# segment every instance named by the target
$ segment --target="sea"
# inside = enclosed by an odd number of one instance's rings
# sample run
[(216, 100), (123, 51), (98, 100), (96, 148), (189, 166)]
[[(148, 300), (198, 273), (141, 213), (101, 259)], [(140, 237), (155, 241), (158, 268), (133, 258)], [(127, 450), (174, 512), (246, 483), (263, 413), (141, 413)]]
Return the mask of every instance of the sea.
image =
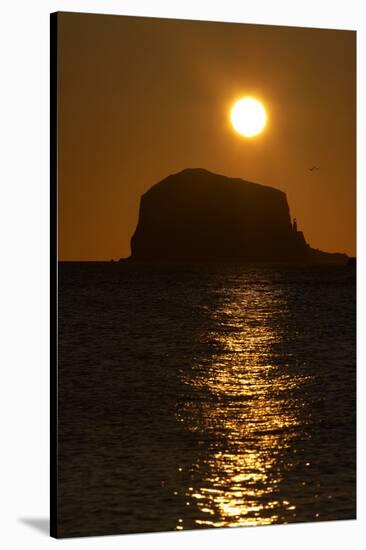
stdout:
[(58, 267), (58, 534), (65, 537), (247, 526), (356, 519), (356, 266), (310, 266), (226, 264), (144, 264), (124, 262), (63, 262)]

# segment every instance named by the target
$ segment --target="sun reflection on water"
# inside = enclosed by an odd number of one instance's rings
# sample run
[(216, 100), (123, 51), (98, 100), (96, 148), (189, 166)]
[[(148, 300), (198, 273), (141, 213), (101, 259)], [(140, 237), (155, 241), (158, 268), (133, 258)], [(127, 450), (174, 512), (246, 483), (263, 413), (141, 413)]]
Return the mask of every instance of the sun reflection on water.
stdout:
[[(289, 500), (281, 500), (278, 489), (283, 473), (281, 462), (284, 451), (290, 447), (298, 425), (297, 404), (289, 402), (288, 392), (302, 386), (306, 376), (289, 377), (286, 373), (286, 365), (278, 366), (273, 345), (281, 341), (281, 326), (273, 316), (273, 311), (286, 313), (286, 298), (280, 291), (238, 290), (230, 296), (225, 295), (213, 314), (220, 323), (219, 331), (199, 335), (215, 343), (215, 353), (209, 367), (197, 364), (184, 379), (184, 383), (195, 389), (198, 397), (195, 403), (188, 403), (177, 412), (177, 420), (183, 420), (187, 428), (194, 432), (200, 432), (207, 447), (207, 454), (201, 463), (194, 465), (193, 471), (199, 471), (201, 475), (192, 476), (197, 480), (192, 491), (187, 490), (188, 504), (195, 509), (194, 522), (196, 526), (211, 527), (262, 525), (285, 521), (289, 514), (296, 515), (296, 506)], [(181, 517), (176, 528), (180, 530), (185, 527)], [(198, 398), (208, 394), (210, 398)]]

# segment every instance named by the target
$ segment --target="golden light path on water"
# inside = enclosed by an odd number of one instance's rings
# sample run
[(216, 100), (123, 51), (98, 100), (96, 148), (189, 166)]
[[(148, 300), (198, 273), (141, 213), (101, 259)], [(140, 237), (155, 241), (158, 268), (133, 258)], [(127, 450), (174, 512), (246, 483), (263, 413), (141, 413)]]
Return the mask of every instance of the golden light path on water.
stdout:
[[(205, 433), (205, 439), (210, 440), (210, 434), (220, 435), (221, 444), (207, 449), (206, 459), (192, 467), (202, 473), (202, 478), (187, 488), (187, 507), (196, 509), (196, 514), (192, 511), (195, 525), (205, 527), (231, 527), (272, 524), (277, 522), (286, 523), (289, 515), (296, 516), (296, 506), (288, 499), (279, 499), (278, 485), (282, 482), (283, 469), (279, 464), (280, 457), (290, 446), (299, 422), (297, 415), (298, 407), (288, 400), (289, 392), (302, 385), (307, 380), (305, 376), (290, 377), (284, 368), (278, 369), (273, 345), (281, 341), (281, 327), (277, 316), (279, 311), (286, 315), (286, 299), (281, 291), (270, 289), (238, 290), (229, 296), (223, 290), (223, 298), (214, 314), (220, 321), (220, 330), (206, 336), (215, 342), (218, 352), (213, 359), (209, 373), (203, 371), (200, 366), (184, 382), (213, 397), (177, 412), (177, 419), (185, 423), (188, 430)], [(177, 531), (185, 528), (186, 518), (179, 518), (176, 527)]]

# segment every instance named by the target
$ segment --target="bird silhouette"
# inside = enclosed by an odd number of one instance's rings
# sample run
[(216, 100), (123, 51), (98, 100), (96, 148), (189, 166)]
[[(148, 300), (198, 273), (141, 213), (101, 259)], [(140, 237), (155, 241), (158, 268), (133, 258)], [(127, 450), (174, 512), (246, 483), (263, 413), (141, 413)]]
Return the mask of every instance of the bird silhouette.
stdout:
[(309, 168), (309, 171), (319, 170), (321, 168), (317, 166), (311, 166), (313, 167)]

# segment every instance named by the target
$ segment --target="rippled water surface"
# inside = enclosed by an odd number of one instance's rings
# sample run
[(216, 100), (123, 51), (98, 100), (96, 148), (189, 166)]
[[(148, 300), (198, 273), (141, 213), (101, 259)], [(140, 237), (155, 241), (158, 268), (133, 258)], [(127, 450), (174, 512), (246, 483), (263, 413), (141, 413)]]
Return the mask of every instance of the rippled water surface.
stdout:
[(355, 267), (292, 267), (229, 265), (162, 266), (109, 263), (59, 264), (59, 460), (59, 535), (69, 536), (224, 527), (355, 518)]

